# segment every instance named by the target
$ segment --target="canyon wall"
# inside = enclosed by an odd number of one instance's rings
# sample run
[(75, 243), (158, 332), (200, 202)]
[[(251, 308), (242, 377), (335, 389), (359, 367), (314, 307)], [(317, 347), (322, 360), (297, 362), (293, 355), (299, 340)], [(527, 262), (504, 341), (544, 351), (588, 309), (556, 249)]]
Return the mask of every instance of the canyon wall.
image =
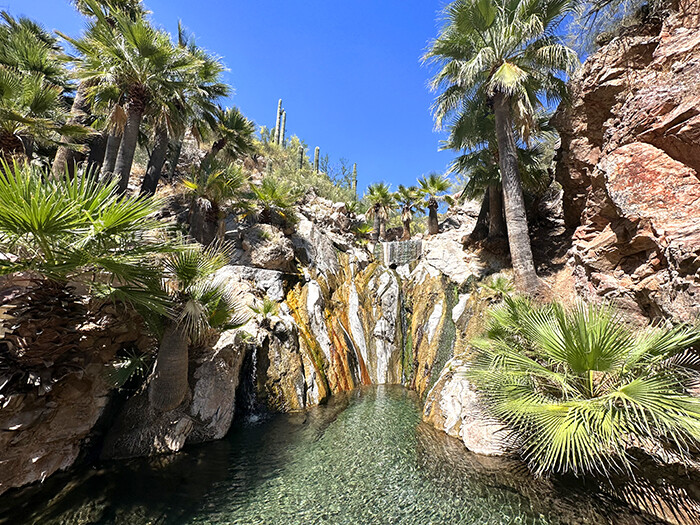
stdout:
[(555, 119), (562, 141), (556, 176), (564, 190), (564, 210), (567, 227), (574, 228), (572, 255), (577, 292), (588, 300), (613, 300), (632, 318), (642, 323), (661, 318), (683, 321), (695, 320), (700, 312), (700, 7), (697, 1), (689, 0), (680, 3), (679, 11), (660, 23), (636, 27), (615, 38), (589, 58), (571, 80), (572, 103), (559, 109)]

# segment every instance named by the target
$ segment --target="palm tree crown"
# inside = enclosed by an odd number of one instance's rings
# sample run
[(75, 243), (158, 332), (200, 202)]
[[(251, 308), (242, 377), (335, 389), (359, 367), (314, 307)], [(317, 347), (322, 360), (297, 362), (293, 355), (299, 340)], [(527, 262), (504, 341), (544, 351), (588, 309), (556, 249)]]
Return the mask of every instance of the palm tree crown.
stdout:
[(84, 126), (66, 124), (68, 113), (63, 97), (68, 87), (68, 73), (64, 65), (62, 52), (55, 39), (35, 23), (25, 18), (16, 19), (6, 12), (2, 12), (0, 23), (0, 154), (6, 157), (17, 155), (31, 157), (34, 143), (58, 143), (61, 135), (73, 136), (89, 132)]
[(142, 17), (134, 17), (126, 12), (114, 10), (109, 13), (109, 18), (94, 0), (83, 0), (84, 4), (92, 9), (95, 20), (88, 23), (88, 29), (80, 40), (64, 36), (80, 53), (75, 59), (78, 78), (90, 86), (87, 91), (92, 99), (114, 100), (118, 104), (123, 105), (126, 116), (123, 136), (116, 161), (115, 172), (119, 179), (120, 191), (126, 191), (141, 122), (149, 105), (164, 106), (171, 102), (175, 94), (185, 92), (189, 86), (188, 80), (195, 74), (201, 63), (190, 54), (173, 44), (168, 34), (155, 29)]
[(534, 267), (517, 158), (516, 131), (526, 140), (535, 128), (536, 109), (541, 105), (539, 96), (554, 102), (565, 95), (566, 85), (560, 74), (571, 72), (578, 62), (575, 52), (562, 44), (555, 32), (556, 27), (574, 8), (574, 0), (456, 0), (445, 8), (445, 26), (423, 59), (437, 64), (439, 68), (431, 87), (440, 92), (434, 104), (436, 124), (440, 127), (447, 118), (462, 108), (465, 100), (476, 99), (493, 108), (510, 249), (517, 284), (522, 290), (533, 291), (539, 289), (540, 283)]
[(387, 184), (382, 182), (373, 184), (368, 187), (365, 197), (369, 205), (368, 211), (366, 213), (367, 217), (374, 220), (373, 240), (377, 240), (385, 237), (385, 224), (394, 205), (394, 196)]
[(394, 199), (399, 207), (401, 208), (401, 218), (404, 230), (402, 237), (403, 240), (408, 240), (411, 236), (410, 226), (414, 213), (424, 211), (418, 205), (422, 197), (420, 191), (414, 186), (407, 187), (400, 184), (397, 191), (394, 195)]
[(440, 201), (449, 201), (449, 197), (445, 197), (444, 193), (451, 187), (451, 181), (444, 175), (433, 173), (418, 180), (420, 189), (426, 201), (426, 206), (429, 210), (428, 221), (428, 226), (429, 234), (433, 235), (438, 233), (439, 229), (437, 212)]

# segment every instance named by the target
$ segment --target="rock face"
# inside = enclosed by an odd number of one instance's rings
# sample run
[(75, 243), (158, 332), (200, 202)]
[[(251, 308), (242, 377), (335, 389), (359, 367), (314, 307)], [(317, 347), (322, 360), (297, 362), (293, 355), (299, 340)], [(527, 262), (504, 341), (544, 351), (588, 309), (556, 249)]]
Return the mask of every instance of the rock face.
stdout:
[(427, 397), (424, 409), (423, 420), (437, 428), (462, 441), (470, 451), (487, 456), (503, 456), (514, 450), (508, 439), (508, 436), (503, 426), (489, 419), (480, 406), (476, 391), (464, 376), (469, 363), (463, 358), (454, 358), (445, 367), (437, 382)]
[(106, 365), (112, 361), (120, 348), (130, 345), (139, 346), (142, 352), (148, 350), (149, 339), (141, 337), (138, 320), (101, 314), (98, 318), (81, 319), (76, 328), (76, 340), (83, 351), (72, 353), (64, 364), (48, 368), (37, 375), (35, 382), (23, 391), (0, 396), (0, 492), (44, 479), (57, 471), (70, 467), (79, 457), (87, 441), (104, 412), (113, 387), (107, 382)]
[(588, 300), (613, 299), (632, 317), (641, 322), (661, 317), (682, 321), (695, 319), (700, 312), (700, 120), (700, 9), (697, 2), (687, 1), (659, 27), (638, 27), (632, 34), (615, 38), (589, 59), (571, 81), (574, 104), (560, 110), (556, 118), (563, 142), (556, 174), (564, 189), (564, 210), (567, 226), (575, 228), (572, 253), (578, 292)]
[(166, 413), (153, 412), (149, 407), (146, 393), (142, 392), (129, 400), (109, 432), (102, 450), (102, 456), (108, 458), (121, 458), (177, 452), (187, 443), (199, 443), (222, 438), (229, 430), (234, 414), (236, 393), (240, 377), (240, 372), (247, 349), (247, 344), (239, 331), (230, 331), (223, 333), (213, 347), (198, 349), (190, 357), (190, 392), (179, 407)]

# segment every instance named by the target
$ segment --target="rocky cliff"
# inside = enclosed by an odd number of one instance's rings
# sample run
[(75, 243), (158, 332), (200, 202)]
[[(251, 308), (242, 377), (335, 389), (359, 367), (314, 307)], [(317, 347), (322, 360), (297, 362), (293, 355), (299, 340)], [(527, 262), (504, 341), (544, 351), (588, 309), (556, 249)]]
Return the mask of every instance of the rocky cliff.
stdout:
[(636, 27), (615, 38), (590, 57), (571, 80), (572, 104), (559, 110), (555, 121), (563, 139), (556, 175), (564, 190), (564, 209), (567, 226), (575, 229), (572, 252), (577, 292), (588, 300), (613, 300), (640, 322), (661, 318), (683, 321), (695, 319), (700, 311), (700, 6), (696, 0), (681, 1), (679, 10), (661, 23)]
[[(110, 331), (91, 333), (82, 338), (80, 355), (89, 360), (46, 390), (42, 385), (28, 386), (25, 391), (0, 398), (4, 407), (0, 416), (0, 442), (5, 476), (0, 477), (0, 492), (44, 478), (54, 472), (71, 466), (84, 451), (112, 458), (176, 452), (187, 444), (222, 438), (230, 428), (236, 412), (250, 410), (297, 411), (322, 403), (334, 394), (370, 384), (402, 384), (425, 396), (437, 382), (447, 361), (463, 353), (480, 311), (476, 281), (501, 269), (505, 261), (462, 250), (462, 238), (472, 230), (478, 210), (467, 207), (451, 210), (438, 235), (402, 243), (367, 244), (348, 232), (357, 218), (340, 203), (333, 203), (309, 193), (299, 205), (297, 223), (284, 229), (270, 224), (227, 223), (227, 237), (236, 249), (230, 264), (219, 273), (251, 308), (252, 319), (242, 328), (223, 333), (219, 339), (190, 350), (190, 391), (181, 405), (168, 413), (151, 413), (143, 391), (131, 395), (126, 404), (105, 379), (105, 372), (117, 353), (141, 338), (130, 320), (106, 323)], [(260, 308), (266, 302), (275, 306), (270, 309)]]

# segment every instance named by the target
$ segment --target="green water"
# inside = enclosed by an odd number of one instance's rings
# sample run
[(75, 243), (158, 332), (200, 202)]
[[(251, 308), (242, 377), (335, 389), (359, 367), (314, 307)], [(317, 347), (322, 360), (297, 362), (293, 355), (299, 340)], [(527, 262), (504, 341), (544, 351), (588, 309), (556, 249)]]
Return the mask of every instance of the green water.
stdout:
[(178, 455), (151, 460), (114, 464), (51, 478), (43, 485), (0, 497), (0, 523), (83, 524), (283, 524), (501, 524), (620, 523), (611, 509), (582, 494), (564, 493), (546, 483), (533, 480), (521, 464), (469, 454), (460, 443), (421, 423), (418, 401), (413, 393), (399, 387), (378, 387), (336, 397), (329, 405), (301, 414), (276, 416), (253, 423), (240, 423), (226, 440), (189, 449)]

